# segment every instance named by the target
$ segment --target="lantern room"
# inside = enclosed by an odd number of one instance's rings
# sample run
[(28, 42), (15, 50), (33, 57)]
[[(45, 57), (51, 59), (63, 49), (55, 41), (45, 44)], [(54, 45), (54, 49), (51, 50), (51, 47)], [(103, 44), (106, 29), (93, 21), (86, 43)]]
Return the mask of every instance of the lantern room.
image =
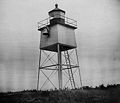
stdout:
[(52, 10), (48, 12), (50, 19), (50, 24), (61, 23), (65, 23), (65, 11), (58, 8), (58, 4), (55, 4), (55, 9)]

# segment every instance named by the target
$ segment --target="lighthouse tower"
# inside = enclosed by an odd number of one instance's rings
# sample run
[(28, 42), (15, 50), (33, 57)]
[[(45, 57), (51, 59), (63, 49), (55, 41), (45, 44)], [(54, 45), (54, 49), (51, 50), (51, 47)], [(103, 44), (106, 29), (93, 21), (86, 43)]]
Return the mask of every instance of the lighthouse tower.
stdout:
[[(62, 89), (66, 88), (67, 85), (65, 85), (69, 82), (71, 86), (72, 89), (76, 88), (76, 82), (79, 82), (76, 80), (80, 80), (79, 83), (78, 87), (82, 87), (82, 84), (80, 71), (78, 58), (77, 51), (76, 47), (77, 48), (75, 36), (75, 29), (77, 29), (77, 22), (74, 20), (67, 17), (65, 17), (65, 11), (61, 9), (58, 8), (58, 4), (55, 4), (55, 8), (52, 10), (48, 12), (49, 17), (46, 19), (39, 22), (38, 23), (38, 32), (39, 30), (41, 34), (40, 39), (40, 51), (39, 62), (38, 75), (37, 88), (38, 91), (40, 83), (42, 87), (43, 86), (44, 86), (46, 82), (46, 80), (42, 85), (40, 81), (41, 78), (42, 80), (42, 77), (40, 77), (41, 72), (46, 78), (54, 87), (58, 89)], [(57, 71), (57, 80), (54, 82), (58, 81), (58, 85), (56, 86), (55, 86), (53, 81), (49, 79), (52, 74), (51, 73), (48, 77), (48, 72), (46, 75), (44, 71)], [(64, 78), (65, 78), (63, 74), (65, 74), (67, 79), (69, 80), (65, 81), (64, 82)], [(74, 60), (75, 56), (77, 62), (74, 64), (71, 62), (76, 60)], [(73, 60), (72, 57), (70, 55), (74, 52), (75, 52)], [(55, 54), (51, 56), (50, 56), (53, 52)], [(77, 75), (73, 75), (76, 73), (75, 72), (79, 74)], [(44, 56), (41, 55), (46, 55), (46, 59)], [(43, 57), (45, 59), (42, 61)], [(72, 69), (76, 69), (76, 71), (75, 71)], [(45, 62), (45, 65), (41, 65), (44, 64)], [(56, 55), (56, 57), (53, 56)], [(49, 63), (46, 62), (50, 61), (49, 62)], [(77, 77), (77, 79), (74, 78)], [(41, 53), (43, 52), (44, 54)]]

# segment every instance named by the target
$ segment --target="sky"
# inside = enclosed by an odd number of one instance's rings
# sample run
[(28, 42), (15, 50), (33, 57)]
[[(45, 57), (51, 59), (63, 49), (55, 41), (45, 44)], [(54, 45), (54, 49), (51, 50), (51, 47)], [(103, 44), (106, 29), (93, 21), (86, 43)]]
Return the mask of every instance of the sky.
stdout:
[(37, 73), (38, 69), (39, 47), (39, 41), (40, 33), (37, 29), (37, 22), (44, 19), (48, 17), (48, 12), (54, 8), (55, 3), (58, 3), (59, 7), (60, 8), (66, 11), (66, 16), (77, 20), (78, 27), (75, 32), (76, 36), (76, 43), (77, 41), (79, 59), (83, 85), (93, 86), (97, 86), (101, 84), (116, 84), (120, 83), (120, 0), (75, 0), (73, 3), (73, 0), (0, 0), (0, 91), (4, 92), (5, 91), (15, 91), (27, 89), (36, 89)]

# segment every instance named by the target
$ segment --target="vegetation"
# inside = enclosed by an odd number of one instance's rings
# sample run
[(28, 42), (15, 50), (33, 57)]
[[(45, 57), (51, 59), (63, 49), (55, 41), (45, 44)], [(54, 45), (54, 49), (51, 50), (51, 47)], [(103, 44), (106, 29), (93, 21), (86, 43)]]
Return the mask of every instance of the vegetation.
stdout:
[(88, 86), (83, 87), (83, 90), (79, 89), (69, 90), (71, 89), (58, 90), (42, 91), (31, 90), (27, 90), (19, 92), (14, 92), (0, 93), (0, 103), (120, 103), (120, 97), (119, 99), (120, 93), (120, 86), (119, 84), (115, 85), (108, 85), (106, 88), (103, 84), (98, 87), (93, 88)]

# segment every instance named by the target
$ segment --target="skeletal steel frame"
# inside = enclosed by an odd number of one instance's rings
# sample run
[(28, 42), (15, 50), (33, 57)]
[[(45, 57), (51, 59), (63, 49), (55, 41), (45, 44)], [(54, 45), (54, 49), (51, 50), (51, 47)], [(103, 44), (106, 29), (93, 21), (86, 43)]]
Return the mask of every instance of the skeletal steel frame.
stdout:
[[(68, 50), (66, 51), (63, 51), (64, 52), (60, 51), (60, 46), (58, 43), (57, 50), (58, 48), (57, 52), (57, 56), (58, 60), (56, 62), (53, 58), (55, 55), (56, 54), (52, 55), (51, 52), (49, 54), (44, 51), (46, 50), (41, 50), (40, 48), (39, 59), (38, 75), (37, 86), (37, 90), (39, 90), (39, 86), (40, 82), (39, 84), (40, 78), (40, 73), (42, 73), (46, 78), (43, 84), (41, 84), (41, 88), (40, 89), (42, 89), (47, 82), (48, 80), (51, 83), (54, 88), (57, 88), (51, 80), (52, 79), (50, 79), (52, 75), (57, 73), (58, 71), (58, 84), (59, 88), (57, 89), (62, 89), (66, 88), (67, 84), (70, 82), (72, 90), (73, 89), (75, 89), (77, 85), (82, 88), (82, 84), (81, 73), (79, 66), (79, 63), (77, 51), (76, 47), (75, 49), (74, 48), (69, 54)], [(76, 55), (77, 63), (76, 65), (72, 65), (71, 62), (75, 61), (73, 59), (72, 61), (71, 54), (72, 54), (74, 50), (75, 50)], [(74, 78), (74, 74), (75, 74), (78, 69), (80, 84), (80, 86), (77, 84)], [(41, 60), (41, 52), (43, 52), (46, 57), (44, 61), (42, 63)], [(50, 70), (53, 71), (49, 74), (51, 75), (46, 75), (44, 72), (44, 70)], [(68, 80), (64, 84), (63, 86), (63, 79), (62, 81), (63, 77), (62, 79), (63, 74)], [(51, 63), (51, 65), (43, 66), (44, 65), (48, 63), (49, 60)], [(62, 63), (62, 57), (64, 57), (65, 61), (65, 63)], [(76, 69), (73, 73), (73, 69), (76, 68)], [(65, 54), (63, 56), (63, 53)], [(66, 56), (67, 54), (67, 58)], [(65, 53), (66, 52), (66, 55)]]

